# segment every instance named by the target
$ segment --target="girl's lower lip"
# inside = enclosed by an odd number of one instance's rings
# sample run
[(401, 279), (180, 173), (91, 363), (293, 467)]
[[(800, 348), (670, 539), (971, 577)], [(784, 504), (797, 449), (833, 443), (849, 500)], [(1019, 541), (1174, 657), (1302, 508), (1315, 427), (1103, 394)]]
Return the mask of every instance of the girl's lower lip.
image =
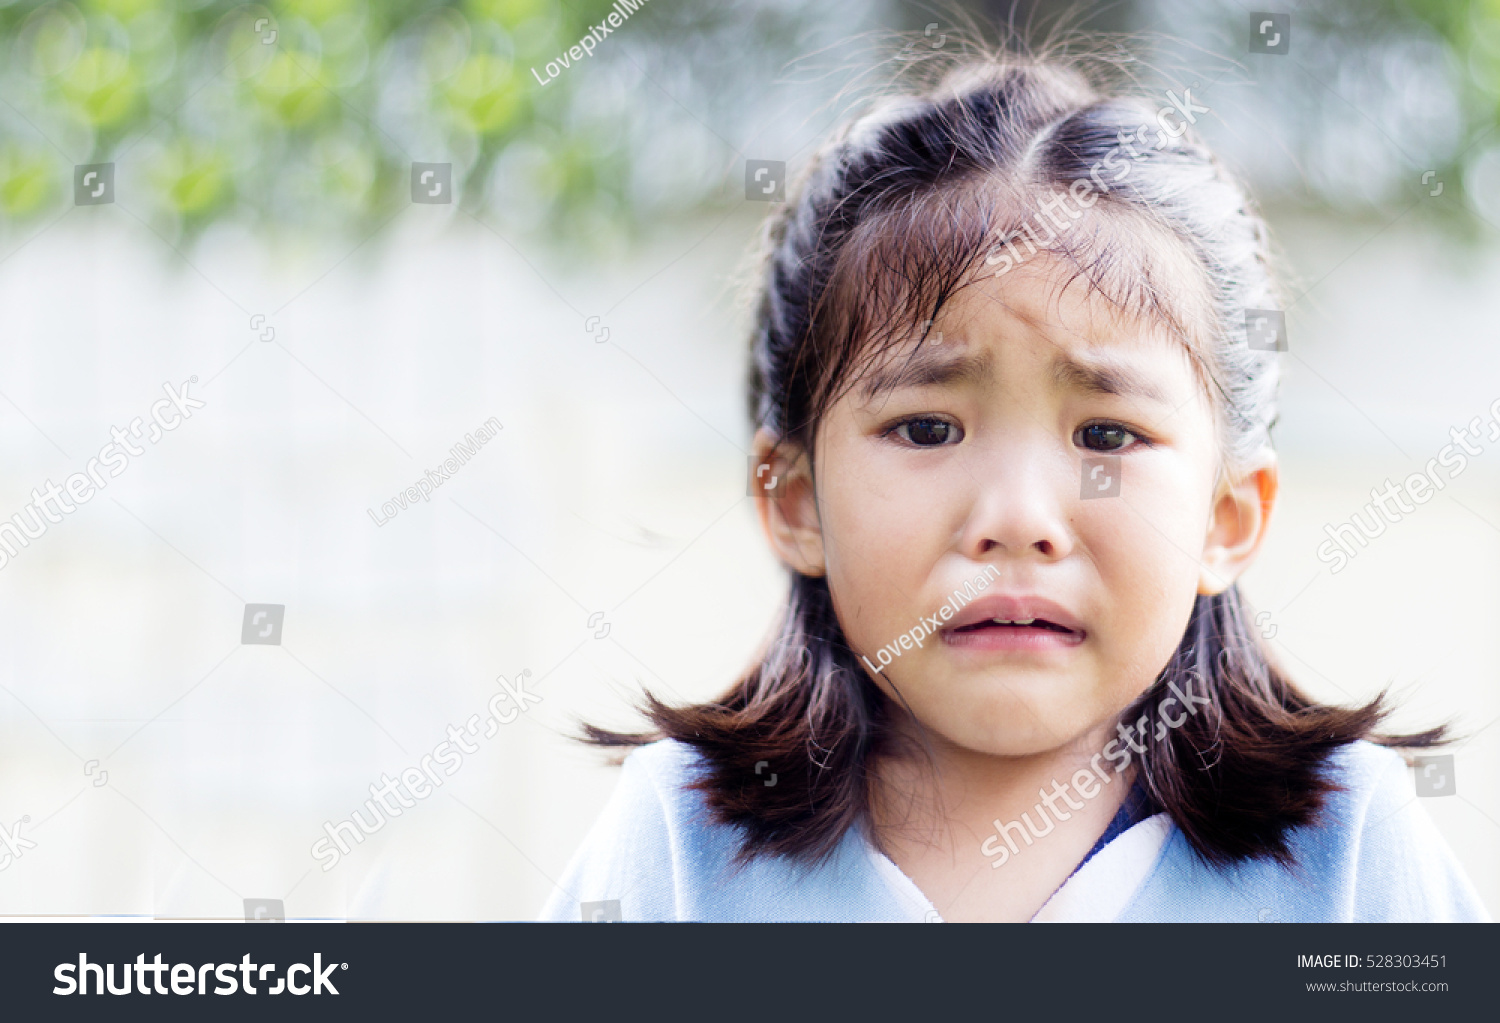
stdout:
[(947, 646), (976, 651), (1044, 651), (1070, 649), (1083, 643), (1084, 635), (1077, 632), (1063, 632), (1032, 627), (998, 626), (968, 631), (946, 630), (941, 633), (942, 640)]

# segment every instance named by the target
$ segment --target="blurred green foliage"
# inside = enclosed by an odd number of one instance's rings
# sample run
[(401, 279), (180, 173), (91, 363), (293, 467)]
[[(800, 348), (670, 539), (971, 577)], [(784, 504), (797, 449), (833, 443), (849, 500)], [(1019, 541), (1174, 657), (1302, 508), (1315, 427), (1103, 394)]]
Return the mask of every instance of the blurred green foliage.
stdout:
[[(51, 218), (70, 204), (74, 164), (115, 162), (118, 202), (164, 235), (190, 238), (217, 221), (367, 233), (408, 204), (411, 162), (451, 162), (461, 208), (563, 239), (601, 240), (724, 195), (740, 156), (793, 156), (799, 144), (740, 129), (782, 76), (785, 62), (878, 24), (916, 29), (943, 15), (894, 0), (819, 5), (807, 0), (647, 0), (587, 56), (552, 77), (546, 68), (611, 12), (611, 0), (270, 0), (264, 6), (216, 0), (0, 0), (0, 225)], [(1310, 0), (1295, 6), (1300, 61), (1340, 88), (1338, 95), (1300, 83), (1276, 103), (1275, 114), (1302, 129), (1301, 165), (1322, 169), (1304, 197), (1338, 209), (1416, 189), (1408, 162), (1419, 161), (1449, 183), (1442, 208), (1478, 182), (1500, 184), (1500, 114), (1500, 0)], [(1117, 21), (1166, 32), (1219, 19), (1237, 49), (1243, 46), (1245, 10), (1231, 0), (1183, 9), (1175, 0), (1127, 0)], [(1406, 161), (1377, 166), (1340, 132), (1361, 119), (1385, 133), (1371, 145), (1400, 147)], [(1006, 0), (958, 0), (985, 18), (1005, 20)], [(820, 85), (798, 84), (789, 109), (816, 110)], [(1473, 204), (1493, 220), (1500, 219), (1500, 202)], [(1022, 10), (1057, 7), (1048, 0), (1024, 0)], [(739, 145), (771, 148), (739, 155)]]
[[(69, 202), (73, 164), (116, 161), (121, 201), (188, 236), (215, 219), (343, 226), (380, 223), (408, 201), (405, 185), (411, 161), (453, 162), (458, 201), (467, 208), (486, 207), (498, 156), (521, 142), (530, 156), (524, 165), (554, 227), (590, 223), (590, 210), (627, 211), (624, 175), (609, 172), (619, 160), (618, 141), (598, 132), (556, 130), (576, 118), (572, 108), (586, 75), (578, 67), (541, 87), (529, 71), (564, 52), (611, 12), (611, 0), (471, 0), (447, 4), (429, 0), (282, 0), (262, 6), (198, 0), (77, 0), (39, 6), (22, 2), (0, 8), (0, 219), (32, 220)], [(650, 36), (649, 2), (626, 22), (627, 30)]]
[[(1451, 214), (1462, 210), (1461, 218), (1470, 230), (1478, 226), (1471, 216), (1476, 212), (1498, 229), (1496, 215), (1500, 208), (1492, 191), (1500, 182), (1500, 101), (1500, 0), (1343, 0), (1338, 4), (1346, 24), (1358, 25), (1362, 32), (1345, 34), (1373, 66), (1385, 68), (1388, 89), (1394, 94), (1410, 93), (1415, 83), (1399, 69), (1380, 62), (1380, 42), (1415, 38), (1432, 39), (1439, 47), (1429, 62), (1448, 82), (1455, 130), (1452, 145), (1423, 153), (1409, 151), (1411, 131), (1404, 135), (1394, 125), (1386, 124), (1409, 155), (1427, 156), (1438, 181), (1447, 181), (1455, 200), (1467, 193), (1465, 205), (1447, 204), (1433, 207), (1433, 212)], [(1409, 100), (1406, 107), (1418, 106), (1408, 120), (1423, 121), (1422, 100), (1413, 103)], [(1436, 103), (1424, 113), (1430, 122), (1439, 114)], [(1417, 194), (1428, 194), (1424, 183)]]
[(1450, 46), (1458, 63), (1469, 71), (1469, 82), (1474, 88), (1473, 98), (1492, 119), (1500, 120), (1500, 0), (1398, 0), (1389, 10), (1389, 16), (1396, 18), (1407, 12), (1433, 28)]

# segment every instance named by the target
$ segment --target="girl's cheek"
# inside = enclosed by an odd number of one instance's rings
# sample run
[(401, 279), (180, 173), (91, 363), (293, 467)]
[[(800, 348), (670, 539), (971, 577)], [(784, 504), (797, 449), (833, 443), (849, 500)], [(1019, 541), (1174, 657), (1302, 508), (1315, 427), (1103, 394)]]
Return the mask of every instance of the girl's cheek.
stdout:
[(825, 496), (823, 523), (826, 538), (884, 572), (894, 572), (893, 578), (907, 579), (936, 535), (941, 532), (945, 511), (934, 502), (924, 501), (922, 488), (873, 469), (868, 475), (842, 477), (837, 482), (838, 494)]
[[(1085, 502), (1076, 521), (1083, 555), (1092, 562), (1094, 570), (1109, 588), (1129, 588), (1138, 578), (1142, 567), (1139, 563), (1143, 552), (1144, 533), (1150, 530), (1138, 515), (1114, 502), (1108, 508), (1100, 507), (1106, 500)], [(1144, 544), (1147, 550), (1155, 544)]]
[(1083, 502), (1076, 521), (1082, 550), (1078, 552), (1089, 562), (1109, 617), (1141, 637), (1154, 633), (1156, 616), (1170, 616), (1182, 601), (1190, 602), (1196, 590), (1203, 536), (1198, 496), (1183, 488), (1150, 486), (1150, 479), (1138, 478), (1134, 493), (1117, 499)]

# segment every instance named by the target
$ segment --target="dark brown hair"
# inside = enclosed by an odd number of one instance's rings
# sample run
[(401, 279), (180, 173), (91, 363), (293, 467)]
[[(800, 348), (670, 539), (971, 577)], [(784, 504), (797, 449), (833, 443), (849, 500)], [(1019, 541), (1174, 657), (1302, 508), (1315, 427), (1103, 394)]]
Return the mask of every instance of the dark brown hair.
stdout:
[[(1064, 288), (1079, 280), (1123, 310), (1164, 323), (1186, 346), (1214, 403), (1225, 473), (1270, 443), (1278, 375), (1277, 355), (1246, 344), (1244, 310), (1278, 307), (1265, 226), (1244, 189), (1189, 130), (1171, 134), (1181, 118), (1156, 116), (1165, 100), (1108, 82), (1110, 68), (1055, 52), (1046, 57), (979, 51), (972, 45), (923, 88), (888, 95), (846, 126), (817, 154), (792, 198), (770, 221), (753, 338), (749, 397), (754, 423), (809, 454), (820, 417), (874, 356), (888, 354), (932, 319), (954, 293), (1002, 258), (998, 240), (1013, 238), (1039, 202), (1084, 179), (1104, 186), (1094, 205), (1073, 229), (1039, 243), (1074, 269)], [(873, 763), (897, 752), (893, 715), (903, 714), (868, 677), (845, 641), (825, 579), (793, 574), (782, 621), (759, 661), (717, 701), (674, 708), (647, 694), (642, 710), (654, 730), (631, 735), (584, 725), (586, 741), (618, 748), (672, 737), (698, 751), (704, 768), (694, 782), (716, 820), (742, 832), (741, 861), (766, 853), (816, 863), (869, 814)], [(1122, 716), (1157, 736), (1158, 706), (1171, 687), (1206, 695), (1210, 703), (1180, 726), (1165, 727), (1136, 762), (1150, 804), (1167, 813), (1202, 858), (1217, 865), (1260, 856), (1289, 862), (1288, 831), (1314, 823), (1334, 783), (1324, 767), (1333, 750), (1362, 738), (1399, 746), (1433, 746), (1445, 730), (1393, 737), (1375, 735), (1386, 713), (1384, 694), (1355, 709), (1321, 705), (1300, 691), (1274, 663), (1235, 585), (1215, 596), (1199, 596), (1179, 646), (1154, 683)], [(757, 767), (764, 760), (778, 775), (768, 786)], [(1181, 265), (1191, 266), (1196, 285), (1184, 289)]]

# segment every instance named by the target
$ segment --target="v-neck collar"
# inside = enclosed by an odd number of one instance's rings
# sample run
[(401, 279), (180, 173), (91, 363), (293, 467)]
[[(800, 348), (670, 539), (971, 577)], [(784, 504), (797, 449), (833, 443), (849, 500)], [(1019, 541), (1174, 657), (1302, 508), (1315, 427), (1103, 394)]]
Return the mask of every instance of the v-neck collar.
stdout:
[[(1135, 783), (1103, 834), (1065, 880), (1034, 915), (1029, 922), (1059, 922), (1076, 919), (1114, 919), (1139, 888), (1159, 858), (1173, 827), (1166, 813), (1151, 813), (1151, 802), (1142, 787)], [(907, 913), (903, 922), (945, 922), (939, 911), (912, 878), (874, 844), (867, 831), (867, 823), (853, 829), (873, 869)]]

